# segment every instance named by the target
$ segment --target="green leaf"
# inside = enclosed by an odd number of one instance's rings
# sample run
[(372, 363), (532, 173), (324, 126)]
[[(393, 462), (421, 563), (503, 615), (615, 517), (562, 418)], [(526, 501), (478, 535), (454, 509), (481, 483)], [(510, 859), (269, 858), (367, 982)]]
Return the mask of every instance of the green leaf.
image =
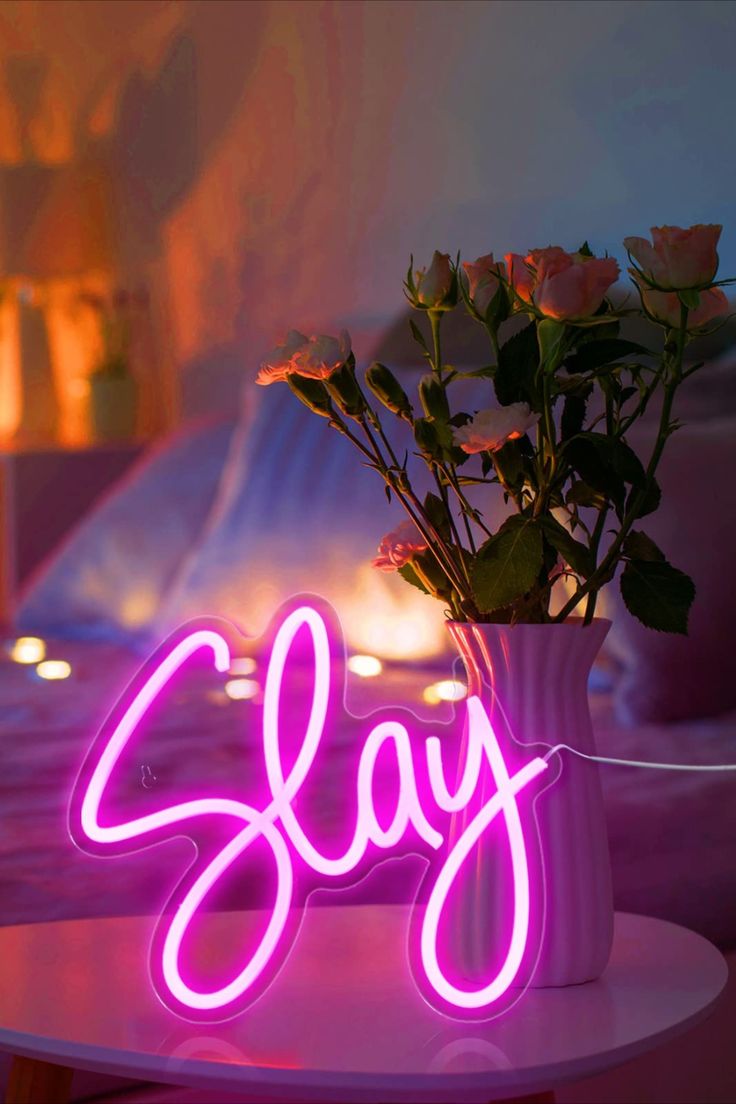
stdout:
[(513, 491), (521, 489), (524, 478), (524, 469), (523, 456), (517, 440), (508, 442), (499, 449), (492, 453), (493, 464), (502, 484)]
[[(652, 482), (636, 512), (635, 517), (641, 518), (655, 512), (659, 507), (661, 500), (661, 490), (656, 480), (652, 480)], [(630, 493), (627, 505), (627, 509), (631, 506), (634, 496), (639, 493), (640, 488), (633, 487)]]
[(539, 411), (540, 407), (536, 394), (535, 379), (539, 362), (539, 352), (535, 325), (530, 324), (506, 341), (499, 351), (498, 363), (494, 380), (494, 386), (498, 402), (503, 406), (522, 401), (528, 403), (532, 410)]
[(579, 330), (576, 343), (578, 347), (591, 342), (617, 337), (620, 330), (620, 322), (614, 318), (613, 320), (602, 323), (588, 329)]
[(586, 546), (573, 538), (569, 531), (552, 516), (548, 515), (540, 520), (547, 540), (562, 557), (575, 573), (587, 578), (592, 572), (595, 566), (592, 554)]
[(600, 440), (596, 440), (596, 447), (602, 449), (604, 456), (610, 457), (610, 461), (614, 469), (626, 483), (642, 488), (646, 482), (646, 474), (638, 456), (622, 438), (610, 438), (604, 435), (598, 435), (590, 434), (591, 438), (600, 436)]
[(700, 293), (692, 289), (683, 289), (678, 291), (678, 297), (681, 303), (690, 310), (696, 310), (700, 304)]
[(586, 239), (577, 251), (579, 255), (591, 258), (595, 255), (590, 248), (589, 244)]
[(617, 404), (622, 388), (617, 376), (612, 373), (600, 373), (597, 378), (597, 382), (605, 397), (610, 400), (613, 404)]
[(632, 560), (627, 563), (621, 576), (620, 585), (622, 596), (629, 611), (646, 626), (658, 631), (687, 634), (689, 611), (695, 596), (695, 586), (688, 576), (665, 561)]
[(411, 254), (408, 268), (404, 284), (405, 294), (413, 306), (418, 306), (416, 301), (417, 291), (416, 285), (414, 279), (414, 265), (413, 254)]
[(596, 446), (582, 434), (565, 444), (565, 453), (572, 467), (586, 484), (612, 501), (620, 514), (622, 510), (625, 497), (625, 485), (622, 479), (613, 469), (611, 465)]
[(651, 355), (649, 350), (637, 343), (618, 338), (606, 338), (602, 340), (591, 340), (581, 345), (575, 355), (567, 359), (568, 371), (578, 373), (589, 372), (601, 367), (633, 355)]
[(586, 398), (592, 393), (593, 387), (593, 381), (588, 377), (579, 374), (577, 375), (569, 375), (564, 377), (558, 376), (552, 382), (552, 393), (564, 395), (573, 394)]
[(434, 423), (440, 444), (442, 448), (444, 460), (457, 466), (462, 466), (470, 459), (470, 455), (455, 444), (452, 425), (448, 422), (436, 421)]
[(401, 567), (397, 569), (400, 576), (409, 583), (421, 590), (425, 594), (431, 593), (420, 579), (410, 563), (406, 563)]
[(630, 559), (652, 562), (660, 562), (665, 561), (665, 556), (654, 542), (643, 531), (633, 531), (629, 533), (623, 544), (623, 554)]
[(588, 507), (599, 509), (604, 505), (606, 500), (605, 496), (591, 487), (583, 481), (580, 480), (573, 483), (566, 495), (566, 502), (579, 506)]
[(412, 335), (416, 341), (424, 351), (426, 355), (429, 355), (429, 351), (425, 337), (413, 319), (409, 319), (409, 324)]
[(537, 580), (543, 561), (542, 530), (538, 523), (532, 519), (513, 514), (504, 524), (499, 531), (480, 548), (471, 568), (471, 582), (476, 603), (481, 611), (489, 612), (509, 605), (530, 590)]
[(441, 597), (448, 597), (451, 591), (451, 585), (443, 569), (438, 562), (433, 552), (428, 549), (414, 555), (411, 562), (417, 575), (424, 585), (428, 593)]
[(565, 398), (560, 425), (561, 436), (562, 440), (566, 440), (581, 432), (585, 419), (587, 404), (587, 398), (577, 394), (570, 394)]
[(604, 434), (589, 432), (582, 432), (564, 444), (566, 456), (571, 465), (585, 483), (608, 496), (620, 514), (623, 509), (625, 497), (625, 483), (640, 488), (646, 481), (644, 469), (639, 459), (630, 447), (620, 438), (610, 437)]
[(429, 491), (423, 502), (424, 510), (433, 526), (439, 533), (442, 538), (449, 541), (451, 538), (451, 532), (450, 519), (444, 503), (441, 498)]

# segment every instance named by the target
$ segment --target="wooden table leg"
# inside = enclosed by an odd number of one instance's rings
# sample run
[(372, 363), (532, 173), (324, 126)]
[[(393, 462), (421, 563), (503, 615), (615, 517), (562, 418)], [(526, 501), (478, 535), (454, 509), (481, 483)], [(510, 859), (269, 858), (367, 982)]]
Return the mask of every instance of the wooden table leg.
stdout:
[(5, 1104), (68, 1104), (73, 1074), (72, 1069), (33, 1058), (13, 1056), (5, 1098)]

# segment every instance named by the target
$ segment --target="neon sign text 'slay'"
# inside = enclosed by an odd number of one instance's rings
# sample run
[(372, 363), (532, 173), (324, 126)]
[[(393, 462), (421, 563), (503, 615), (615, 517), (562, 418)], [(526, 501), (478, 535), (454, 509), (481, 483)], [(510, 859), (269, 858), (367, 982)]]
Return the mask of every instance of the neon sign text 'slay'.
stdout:
[[(142, 669), (127, 695), (104, 725), (77, 780), (70, 808), (71, 836), (83, 850), (108, 857), (184, 836), (196, 842), (197, 854), (160, 922), (151, 951), (151, 975), (159, 998), (174, 1011), (190, 1019), (225, 1019), (246, 1007), (272, 980), (296, 938), (300, 913), (298, 889), (337, 886), (357, 880), (383, 859), (401, 854), (423, 853), (428, 861), (421, 904), (413, 906), (409, 955), (415, 980), (426, 1000), (452, 1016), (487, 1017), (503, 1006), (534, 946), (534, 912), (543, 906), (535, 897), (541, 881), (533, 877), (529, 851), (535, 834), (530, 783), (545, 771), (549, 763), (526, 752), (510, 770), (481, 699), (471, 696), (465, 703), (462, 764), (447, 764), (442, 735), (430, 734), (417, 739), (406, 723), (432, 729), (405, 711), (381, 712), (363, 720), (368, 734), (356, 750), (357, 766), (349, 785), (354, 793), (347, 841), (327, 849), (304, 824), (298, 796), (304, 791), (330, 721), (329, 706), (339, 676), (344, 688), (344, 650), (332, 641), (326, 624), (335, 615), (311, 597), (289, 608), (273, 633), (262, 705), (264, 796), (253, 805), (232, 796), (195, 797), (125, 819), (113, 815), (111, 796), (119, 763), (134, 751), (137, 732), (169, 683), (194, 659), (207, 661), (223, 674), (230, 668), (232, 627), (226, 622), (192, 622), (176, 632)], [(215, 987), (194, 979), (185, 964), (187, 935), (207, 897), (251, 848), (266, 856), (273, 896), (265, 925), (243, 962)], [(468, 979), (447, 950), (448, 901), (473, 863), (477, 846), (491, 829), (507, 857), (509, 914), (501, 947), (488, 977)], [(288, 675), (308, 647), (311, 680), (298, 733), (285, 735), (283, 716), (290, 704)], [(390, 786), (375, 784), (389, 756)], [(216, 831), (217, 848), (201, 845), (207, 830)]]

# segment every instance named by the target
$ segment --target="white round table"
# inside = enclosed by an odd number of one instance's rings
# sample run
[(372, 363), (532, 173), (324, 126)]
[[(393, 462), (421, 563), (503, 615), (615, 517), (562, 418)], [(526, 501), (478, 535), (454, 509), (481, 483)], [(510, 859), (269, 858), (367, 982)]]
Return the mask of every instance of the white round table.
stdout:
[[(726, 983), (727, 967), (721, 954), (705, 939), (670, 922), (618, 913), (611, 961), (601, 980), (565, 989), (528, 990), (508, 1014), (484, 1023), (460, 1023), (435, 1014), (415, 991), (406, 966), (405, 944), (409, 907), (396, 905), (312, 906), (307, 911), (293, 951), (272, 986), (244, 1015), (221, 1025), (191, 1025), (162, 1008), (150, 986), (147, 971), (148, 942), (154, 921), (151, 917), (89, 919), (0, 928), (0, 1048), (16, 1056), (7, 1099), (13, 1103), (62, 1100), (71, 1080), (60, 1067), (93, 1070), (132, 1078), (255, 1095), (270, 1092), (285, 1099), (332, 1101), (489, 1101), (551, 1090), (558, 1083), (599, 1073), (655, 1047), (706, 1018)], [(233, 947), (256, 913), (224, 913), (211, 915), (208, 947)]]

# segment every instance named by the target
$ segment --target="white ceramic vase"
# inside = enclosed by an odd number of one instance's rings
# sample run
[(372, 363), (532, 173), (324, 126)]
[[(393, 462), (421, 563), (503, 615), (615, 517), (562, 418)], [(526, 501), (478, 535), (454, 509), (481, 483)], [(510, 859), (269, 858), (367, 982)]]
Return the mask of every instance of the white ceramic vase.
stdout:
[[(526, 962), (517, 981), (537, 987), (566, 986), (598, 978), (608, 962), (614, 932), (610, 860), (598, 765), (563, 751), (557, 777), (538, 795), (534, 807), (538, 829), (537, 849), (542, 862), (530, 863), (532, 899), (544, 901), (537, 957)], [(450, 624), (449, 629), (467, 671), (469, 693), (481, 697), (499, 740), (537, 746), (529, 753), (540, 754), (539, 744), (566, 743), (586, 754), (596, 753), (587, 696), (587, 683), (590, 670), (611, 624), (601, 618), (584, 627), (580, 619), (558, 624)], [(492, 855), (483, 855), (483, 841), (471, 876), (466, 879), (457, 924), (466, 962), (473, 972), (482, 970), (507, 892), (495, 882)], [(507, 748), (512, 759), (519, 747)]]

